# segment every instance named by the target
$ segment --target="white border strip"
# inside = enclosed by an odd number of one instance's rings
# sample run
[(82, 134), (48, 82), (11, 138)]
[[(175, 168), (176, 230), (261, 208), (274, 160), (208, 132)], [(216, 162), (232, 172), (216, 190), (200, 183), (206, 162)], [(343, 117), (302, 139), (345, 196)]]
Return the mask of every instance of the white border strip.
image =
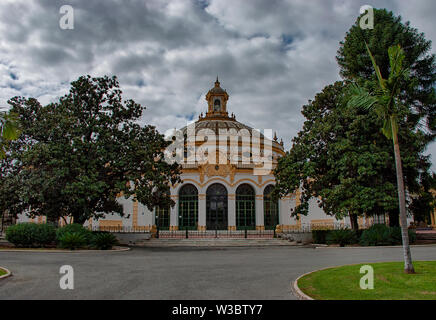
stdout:
[(318, 270), (317, 270), (306, 273), (300, 276), (295, 280), (293, 282), (291, 286), (292, 290), (292, 291), (296, 297), (300, 300), (314, 300), (313, 298), (307, 295), (303, 292), (301, 290), (298, 286), (298, 281), (305, 276), (318, 271), (321, 271), (322, 269)]
[(80, 249), (76, 250), (70, 250), (60, 249), (46, 250), (42, 249), (38, 250), (34, 249), (21, 249), (23, 250), (15, 249), (0, 249), (0, 253), (3, 252), (15, 252), (30, 253), (28, 252), (35, 253), (101, 253), (118, 252), (122, 252), (131, 250), (131, 248), (129, 247), (118, 247), (116, 246), (112, 248), (114, 249), (108, 250), (97, 250), (93, 249), (87, 250)]
[(0, 279), (6, 278), (12, 275), (12, 273), (7, 268), (3, 267), (0, 266), (0, 269), (4, 270), (5, 272), (6, 270), (6, 274), (1, 276), (0, 275)]

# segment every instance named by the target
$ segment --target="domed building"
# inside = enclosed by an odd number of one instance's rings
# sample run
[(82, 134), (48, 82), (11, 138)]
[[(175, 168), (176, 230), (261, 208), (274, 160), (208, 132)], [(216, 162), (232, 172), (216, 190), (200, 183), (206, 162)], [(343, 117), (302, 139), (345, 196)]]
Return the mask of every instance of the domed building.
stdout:
[[(155, 231), (156, 229), (173, 231), (180, 230), (269, 230), (286, 231), (300, 228), (302, 223), (309, 222), (308, 217), (295, 218), (291, 216), (291, 210), (299, 199), (298, 191), (277, 201), (271, 199), (270, 194), (276, 181), (272, 171), (277, 163), (277, 159), (285, 154), (282, 140), (278, 141), (276, 135), (268, 138), (266, 134), (252, 128), (238, 121), (233, 113), (229, 114), (227, 106), (229, 95), (221, 86), (218, 77), (213, 88), (206, 94), (207, 108), (205, 115), (201, 114), (196, 122), (181, 129), (174, 134), (180, 136), (179, 143), (183, 149), (178, 160), (182, 167), (181, 183), (171, 187), (171, 196), (177, 205), (171, 208), (156, 208), (152, 213), (144, 206), (129, 199), (119, 198), (124, 205), (125, 217), (110, 216), (91, 223), (101, 228), (128, 227), (134, 229)], [(314, 200), (311, 209), (310, 219), (315, 223), (334, 222), (332, 218), (325, 215)]]
[[(152, 212), (132, 198), (126, 199), (122, 196), (117, 199), (123, 206), (124, 216), (108, 214), (98, 220), (89, 220), (88, 225), (97, 230), (144, 232), (148, 231), (155, 233), (158, 229), (170, 232), (190, 230), (195, 230), (207, 233), (207, 230), (220, 231), (252, 230), (251, 233), (267, 230), (281, 232), (299, 230), (304, 226), (349, 226), (349, 222), (345, 219), (338, 221), (324, 213), (319, 207), (315, 198), (310, 201), (308, 216), (291, 217), (291, 210), (299, 203), (299, 190), (274, 202), (270, 195), (275, 183), (273, 172), (279, 158), (285, 154), (282, 140), (278, 141), (276, 134), (272, 138), (272, 130), (259, 131), (238, 121), (233, 113), (229, 114), (227, 106), (229, 95), (221, 86), (217, 78), (213, 88), (206, 94), (207, 108), (206, 113), (199, 116), (198, 120), (174, 133), (172, 154), (182, 168), (181, 183), (171, 187), (171, 197), (177, 204), (173, 207), (155, 208)], [(45, 218), (30, 219), (21, 214), (19, 221), (44, 222)], [(360, 227), (372, 222), (369, 219), (359, 218)]]

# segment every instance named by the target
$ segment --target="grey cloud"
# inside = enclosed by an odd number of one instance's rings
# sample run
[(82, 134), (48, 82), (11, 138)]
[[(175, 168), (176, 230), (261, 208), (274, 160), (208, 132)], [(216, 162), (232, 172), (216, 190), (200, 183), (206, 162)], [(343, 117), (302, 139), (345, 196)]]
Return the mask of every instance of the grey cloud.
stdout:
[[(142, 122), (156, 125), (161, 131), (186, 125), (187, 120), (207, 110), (204, 96), (213, 85), (215, 75), (219, 75), (222, 85), (230, 93), (229, 110), (236, 113), (237, 119), (259, 129), (270, 128), (277, 131), (289, 148), (291, 138), (300, 130), (304, 120), (300, 112), (302, 106), (326, 85), (339, 79), (335, 56), (340, 42), (359, 14), (359, 8), (368, 0), (291, 0), (287, 1), (245, 0), (181, 1), (143, 0), (72, 0), (68, 1), (38, 0), (1, 0), (0, 6), (0, 107), (5, 107), (7, 99), (15, 95), (35, 96), (46, 103), (67, 92), (69, 82), (84, 74), (101, 75), (118, 75), (125, 98), (132, 98), (147, 107), (142, 118)], [(408, 19), (432, 40), (436, 39), (433, 16), (436, 12), (436, 2), (423, 0), (411, 2), (399, 0), (372, 1), (373, 7), (385, 7)], [(59, 7), (69, 3), (75, 10), (75, 30), (60, 30), (59, 25)], [(17, 75), (16, 81), (11, 78), (10, 73)], [(428, 151), (432, 154), (436, 147), (432, 146)]]

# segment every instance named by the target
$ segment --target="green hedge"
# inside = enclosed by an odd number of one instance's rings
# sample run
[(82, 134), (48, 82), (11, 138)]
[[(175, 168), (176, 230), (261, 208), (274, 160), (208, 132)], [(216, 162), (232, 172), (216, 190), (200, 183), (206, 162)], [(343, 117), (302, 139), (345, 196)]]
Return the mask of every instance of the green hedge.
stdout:
[(94, 233), (93, 236), (91, 243), (91, 246), (96, 249), (103, 250), (108, 250), (112, 249), (112, 247), (118, 244), (118, 240), (117, 239), (113, 234), (106, 232), (100, 232), (98, 233)]
[(56, 237), (56, 230), (54, 226), (47, 224), (25, 223), (20, 223), (9, 227), (6, 231), (6, 240), (12, 243), (18, 247), (43, 247), (54, 244)]
[[(317, 244), (338, 244), (342, 246), (358, 243), (363, 246), (372, 246), (395, 245), (402, 245), (401, 228), (399, 227), (391, 227), (381, 224), (377, 224), (365, 230), (360, 230), (356, 231), (344, 229), (338, 230), (312, 230), (313, 242)], [(409, 239), (410, 243), (414, 243), (416, 240), (416, 234), (413, 230), (409, 230)]]
[(85, 247), (89, 244), (84, 233), (76, 232), (64, 232), (59, 236), (58, 240), (58, 244), (61, 248), (73, 250)]
[(327, 243), (326, 240), (327, 235), (331, 230), (312, 230), (312, 234), (313, 242), (316, 244), (325, 244)]
[(106, 232), (93, 232), (79, 224), (70, 224), (56, 229), (53, 225), (47, 224), (25, 223), (20, 223), (9, 227), (6, 231), (6, 239), (18, 247), (44, 247), (50, 245), (57, 245), (58, 247), (72, 250), (82, 248), (88, 248), (90, 247), (101, 250), (108, 250), (118, 244), (118, 240), (113, 234)]
[(89, 245), (92, 239), (92, 232), (86, 228), (79, 224), (72, 223), (74, 224), (69, 224), (57, 229), (56, 234), (56, 238), (58, 242), (59, 242), (62, 237), (67, 233), (76, 233), (81, 234), (84, 238), (87, 245)]
[(332, 230), (326, 234), (326, 240), (327, 244), (339, 244), (342, 248), (346, 245), (355, 244), (358, 242), (358, 237), (356, 232), (352, 230), (346, 229), (342, 229), (338, 230)]
[[(398, 245), (402, 244), (401, 227), (388, 227), (382, 224), (376, 224), (366, 230), (364, 230), (360, 239), (360, 244), (364, 246), (373, 246), (394, 245)], [(413, 244), (416, 240), (416, 235), (413, 230), (409, 230), (409, 242)]]

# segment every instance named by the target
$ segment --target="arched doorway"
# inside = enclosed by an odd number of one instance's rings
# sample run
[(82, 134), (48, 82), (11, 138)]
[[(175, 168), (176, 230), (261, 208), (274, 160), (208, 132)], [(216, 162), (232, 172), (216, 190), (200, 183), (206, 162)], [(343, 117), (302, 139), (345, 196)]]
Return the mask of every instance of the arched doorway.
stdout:
[(212, 230), (226, 230), (228, 225), (227, 220), (228, 205), (227, 196), (227, 191), (225, 187), (221, 184), (216, 183), (212, 185), (207, 189), (206, 194), (206, 225), (207, 229)]
[(279, 223), (278, 206), (278, 200), (274, 201), (271, 196), (271, 192), (273, 191), (274, 187), (273, 185), (268, 185), (264, 190), (264, 225), (266, 230), (274, 230)]
[(242, 184), (237, 188), (236, 193), (236, 226), (238, 230), (242, 230), (247, 229), (251, 230), (256, 228), (255, 213), (255, 192), (253, 188), (248, 184)]
[(156, 207), (155, 212), (155, 217), (156, 219), (155, 223), (157, 227), (161, 230), (168, 230), (170, 225), (170, 210), (169, 206), (166, 206), (162, 207)]
[(179, 194), (179, 229), (182, 230), (188, 229), (193, 230), (197, 229), (198, 221), (198, 190), (194, 185), (190, 184), (186, 184), (180, 189)]

